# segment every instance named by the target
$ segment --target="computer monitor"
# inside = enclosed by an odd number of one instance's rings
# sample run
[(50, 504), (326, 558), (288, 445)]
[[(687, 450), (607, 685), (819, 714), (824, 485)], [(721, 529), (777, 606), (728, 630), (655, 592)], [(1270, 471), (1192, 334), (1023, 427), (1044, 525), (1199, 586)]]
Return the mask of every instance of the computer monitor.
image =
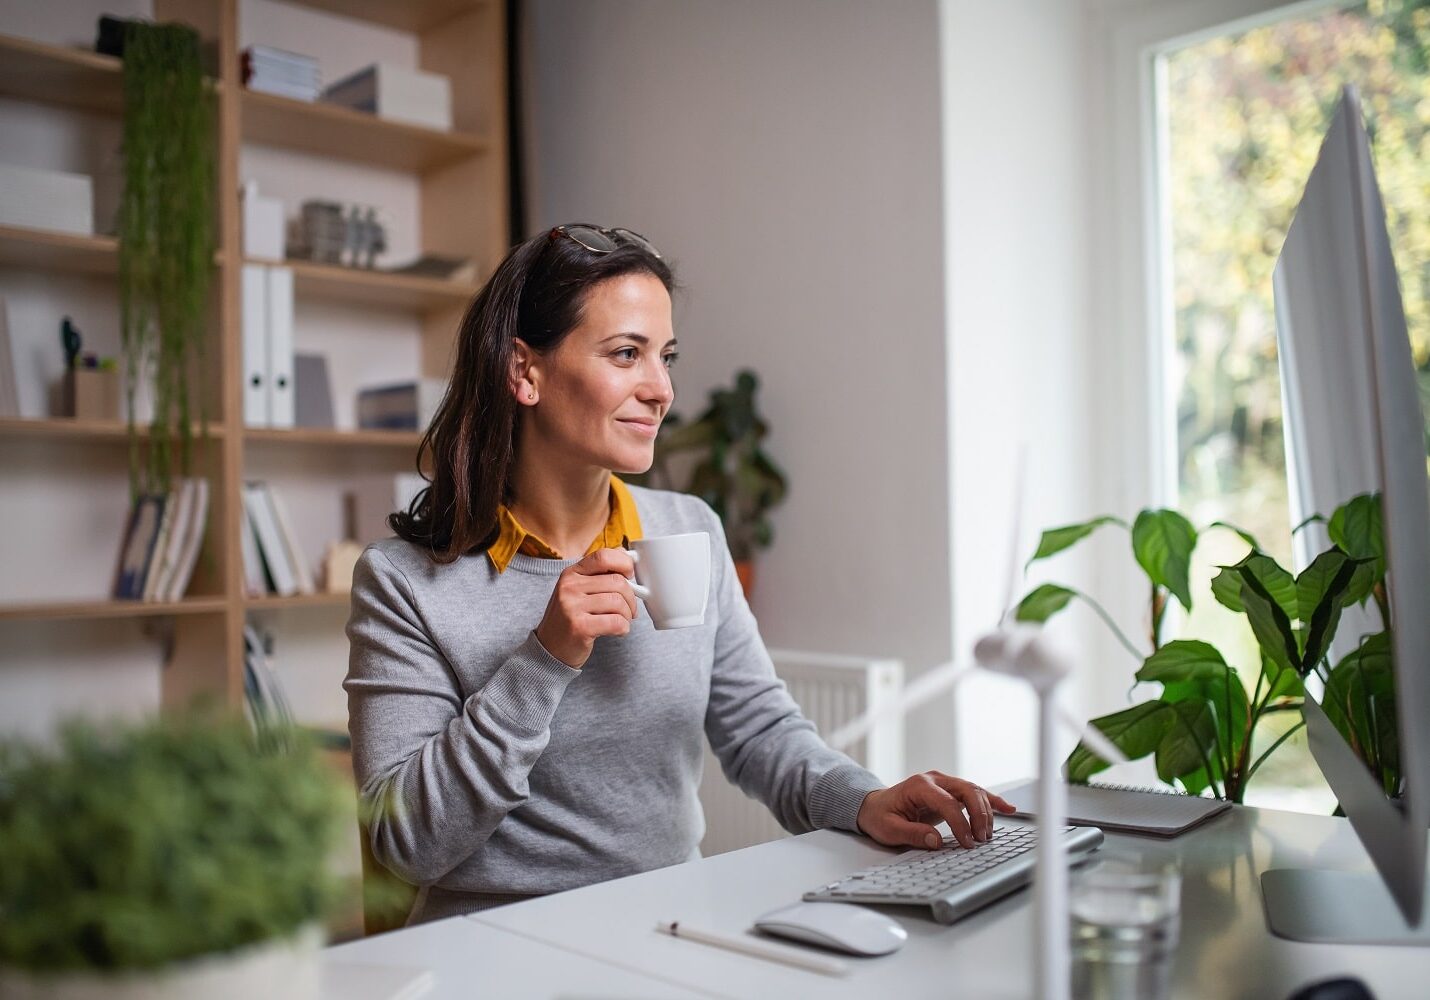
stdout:
[[(1427, 832), (1430, 828), (1430, 500), (1427, 496), (1426, 436), (1403, 308), (1370, 148), (1354, 87), (1345, 88), (1274, 271), (1274, 283), (1292, 521), (1298, 525), (1313, 514), (1327, 515), (1354, 496), (1380, 495), (1390, 615), (1390, 643), (1402, 782), (1390, 795), (1333, 724), (1324, 707), (1325, 691), (1309, 684), (1304, 711), (1310, 749), (1380, 876), (1298, 870), (1267, 871), (1261, 882), (1271, 930), (1300, 940), (1430, 944), (1430, 921), (1425, 920)], [(1372, 606), (1345, 608), (1330, 663), (1385, 626)], [(1324, 524), (1312, 523), (1296, 533), (1298, 571), (1331, 543)]]

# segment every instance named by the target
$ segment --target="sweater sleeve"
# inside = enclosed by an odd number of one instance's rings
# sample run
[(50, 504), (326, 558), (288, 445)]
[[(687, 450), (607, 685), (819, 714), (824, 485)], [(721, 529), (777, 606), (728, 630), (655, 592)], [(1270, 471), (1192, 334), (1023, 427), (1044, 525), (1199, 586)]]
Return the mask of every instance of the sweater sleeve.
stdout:
[(498, 668), (483, 687), (464, 700), (453, 668), (430, 637), (405, 576), (385, 554), (370, 546), (355, 568), (349, 623), (350, 659), (346, 680), (355, 777), (369, 819), (369, 834), (374, 857), (402, 878), (417, 885), (434, 882), (474, 853), (510, 811), (527, 799), (529, 773), (548, 744), (552, 718), (566, 688), (580, 672), (549, 655), (532, 633)]
[(713, 603), (719, 618), (705, 731), (725, 776), (745, 793), (762, 801), (785, 829), (795, 834), (821, 828), (834, 828), (857, 832), (857, 814), (866, 793), (884, 787), (880, 779), (845, 755), (828, 747), (778, 678), (740, 586), (720, 522), (710, 511)]

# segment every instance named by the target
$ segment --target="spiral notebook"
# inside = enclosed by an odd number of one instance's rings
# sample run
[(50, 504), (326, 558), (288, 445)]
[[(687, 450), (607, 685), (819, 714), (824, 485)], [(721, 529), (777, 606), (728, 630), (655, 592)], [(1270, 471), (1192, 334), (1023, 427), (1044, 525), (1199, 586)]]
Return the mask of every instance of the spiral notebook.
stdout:
[[(1228, 810), (1232, 804), (1226, 801), (1192, 796), (1171, 790), (1100, 784), (1068, 784), (1067, 789), (1067, 811), (1069, 824), (1096, 826), (1105, 830), (1173, 837)], [(1035, 782), (1030, 781), (1001, 794), (1018, 809), (1016, 815), (1030, 817), (1035, 815), (1037, 791)]]

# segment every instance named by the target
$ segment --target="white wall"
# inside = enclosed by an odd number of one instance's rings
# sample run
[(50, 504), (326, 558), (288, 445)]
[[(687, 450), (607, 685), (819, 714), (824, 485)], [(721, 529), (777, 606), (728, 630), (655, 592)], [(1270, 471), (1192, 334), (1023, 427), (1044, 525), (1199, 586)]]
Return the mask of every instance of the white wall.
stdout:
[[(530, 15), (534, 228), (580, 220), (627, 226), (647, 235), (676, 261), (685, 291), (677, 298), (677, 410), (691, 416), (704, 407), (707, 391), (747, 365), (762, 377), (760, 401), (772, 428), (768, 450), (790, 475), (791, 495), (775, 516), (776, 542), (759, 560), (754, 608), (771, 646), (901, 656), (914, 673), (948, 658), (951, 632), (947, 505), (948, 484), (942, 278), (937, 11), (933, 0), (887, 3), (804, 0), (672, 3), (661, 0), (534, 0)], [(910, 766), (951, 766), (946, 707), (914, 719)]]

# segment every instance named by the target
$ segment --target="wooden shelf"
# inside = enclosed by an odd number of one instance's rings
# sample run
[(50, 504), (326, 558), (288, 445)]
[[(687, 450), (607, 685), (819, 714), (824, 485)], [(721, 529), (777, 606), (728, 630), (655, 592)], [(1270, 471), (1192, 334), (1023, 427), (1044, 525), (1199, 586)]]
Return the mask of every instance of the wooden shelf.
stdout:
[(358, 20), (367, 21), (410, 33), (421, 33), (467, 11), (484, 6), (488, 0), (407, 0), (401, 3), (394, 3), (390, 0), (294, 0), (298, 5), (334, 13)]
[[(0, 438), (66, 439), (84, 441), (122, 441), (127, 439), (129, 431), (124, 421), (77, 420), (70, 418), (0, 418)], [(216, 439), (223, 437), (225, 429), (221, 424), (211, 423), (208, 428), (208, 437)], [(139, 437), (148, 437), (150, 427), (146, 424), (136, 428)], [(194, 432), (196, 439), (200, 432), (196, 425)]]
[(351, 446), (370, 447), (375, 446), (390, 447), (415, 451), (420, 444), (423, 433), (414, 431), (374, 430), (348, 430), (313, 428), (280, 429), (274, 428), (245, 428), (244, 433), (245, 440), (254, 443), (268, 443), (303, 446)]
[(329, 593), (323, 592), (307, 595), (251, 597), (245, 599), (245, 607), (249, 610), (275, 610), (326, 607), (347, 607), (350, 602), (350, 592)]
[(292, 268), (296, 295), (362, 305), (421, 311), (464, 306), (476, 292), (476, 287), (468, 283), (423, 277), (389, 274), (378, 271), (290, 259), (281, 262), (253, 260), (247, 262)]
[(113, 275), (118, 274), (118, 239), (112, 236), (87, 236), (21, 227), (0, 225), (0, 264), (36, 270), (58, 270), (71, 273)]
[(426, 172), (485, 152), (490, 146), (483, 138), (456, 132), (445, 132), (383, 119), (374, 115), (326, 103), (308, 102), (244, 90), (241, 105), (242, 136), (244, 141), (405, 171)]
[(222, 597), (196, 597), (174, 602), (152, 602), (105, 600), (90, 601), (44, 602), (0, 606), (0, 620), (107, 619), (182, 615), (218, 614), (226, 611), (227, 601)]
[(122, 62), (117, 58), (88, 51), (43, 43), (8, 35), (0, 35), (0, 94), (7, 96), (106, 114), (118, 114), (122, 109)]

